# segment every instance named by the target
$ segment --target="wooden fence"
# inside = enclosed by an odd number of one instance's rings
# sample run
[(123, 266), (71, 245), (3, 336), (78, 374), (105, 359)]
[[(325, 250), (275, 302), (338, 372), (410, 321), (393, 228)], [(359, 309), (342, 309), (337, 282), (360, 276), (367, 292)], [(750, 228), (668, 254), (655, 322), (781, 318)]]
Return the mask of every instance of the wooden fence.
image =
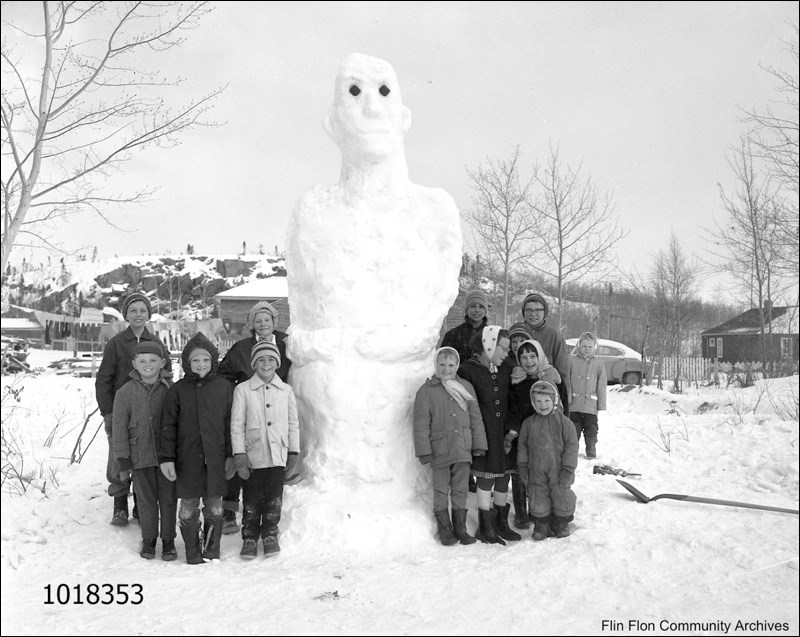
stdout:
[(675, 379), (678, 369), (680, 369), (680, 379), (692, 382), (701, 382), (709, 380), (713, 377), (715, 369), (714, 359), (695, 357), (666, 357), (661, 360), (656, 379), (660, 375), (663, 382)]

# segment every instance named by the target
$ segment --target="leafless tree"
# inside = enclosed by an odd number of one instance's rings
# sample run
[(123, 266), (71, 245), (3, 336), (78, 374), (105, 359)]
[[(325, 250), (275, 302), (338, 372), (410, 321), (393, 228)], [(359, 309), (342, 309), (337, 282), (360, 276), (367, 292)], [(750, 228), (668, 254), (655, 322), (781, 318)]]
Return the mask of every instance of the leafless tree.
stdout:
[(502, 319), (504, 327), (508, 325), (509, 280), (514, 267), (520, 265), (530, 258), (533, 248), (533, 241), (536, 224), (531, 203), (531, 181), (523, 182), (520, 173), (520, 148), (516, 147), (510, 159), (497, 161), (490, 158), (475, 171), (466, 170), (473, 190), (472, 207), (465, 216), (473, 231), (477, 250), (487, 264), (496, 264), (502, 283), (502, 295), (503, 301)]
[(2, 74), (2, 208), (2, 269), (21, 235), (52, 246), (43, 231), (49, 223), (67, 216), (92, 211), (107, 222), (105, 207), (143, 201), (153, 192), (144, 188), (124, 193), (111, 192), (108, 177), (136, 153), (150, 146), (173, 147), (179, 134), (197, 126), (214, 125), (202, 120), (222, 88), (174, 109), (166, 104), (165, 89), (183, 82), (164, 78), (158, 69), (159, 56), (182, 43), (186, 32), (196, 27), (201, 17), (211, 11), (206, 2), (41, 2), (40, 19), (35, 19), (34, 3), (16, 3), (14, 12), (3, 6)]
[(655, 305), (653, 316), (662, 334), (666, 351), (677, 356), (677, 362), (673, 390), (680, 392), (681, 357), (685, 335), (689, 324), (693, 317), (698, 284), (699, 266), (695, 259), (689, 257), (685, 254), (677, 236), (673, 230), (666, 250), (660, 250), (654, 259), (651, 276), (653, 290), (655, 294)]
[[(780, 216), (776, 211), (780, 206), (771, 185), (770, 177), (758, 175), (750, 138), (744, 137), (728, 161), (735, 176), (734, 193), (728, 194), (723, 187), (719, 186), (722, 202), (727, 214), (721, 223), (717, 221), (711, 235), (716, 245), (712, 251), (719, 260), (725, 270), (731, 273), (749, 295), (752, 304), (763, 310), (765, 301), (773, 301), (776, 295), (785, 290), (784, 285), (796, 285), (796, 278), (787, 280), (779, 276), (782, 256), (782, 247), (779, 239), (781, 222)], [(766, 369), (768, 364), (767, 347), (771, 323), (762, 310), (759, 314), (760, 320), (760, 343), (762, 362)]]
[(536, 258), (530, 261), (532, 267), (555, 278), (559, 310), (559, 331), (562, 323), (560, 310), (567, 285), (590, 273), (595, 277), (602, 277), (613, 268), (613, 248), (627, 234), (619, 227), (615, 217), (612, 197), (608, 194), (601, 198), (590, 177), (581, 178), (582, 164), (575, 169), (562, 163), (558, 148), (551, 147), (545, 166), (534, 168), (534, 180), (542, 194), (533, 204), (538, 217)]

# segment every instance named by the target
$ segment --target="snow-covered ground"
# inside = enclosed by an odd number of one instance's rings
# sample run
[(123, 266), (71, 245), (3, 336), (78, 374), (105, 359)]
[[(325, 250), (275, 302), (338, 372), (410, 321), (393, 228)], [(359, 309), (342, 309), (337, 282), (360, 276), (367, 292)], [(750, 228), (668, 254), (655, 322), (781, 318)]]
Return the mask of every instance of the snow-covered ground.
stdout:
[[(299, 634), (521, 635), (528, 634), (798, 634), (798, 516), (789, 514), (661, 499), (647, 504), (638, 503), (609, 475), (593, 475), (593, 465), (609, 464), (643, 476), (626, 479), (646, 494), (677, 493), (798, 509), (798, 376), (775, 380), (742, 390), (699, 389), (680, 396), (653, 389), (609, 388), (609, 411), (600, 415), (599, 458), (589, 461), (581, 454), (575, 487), (579, 502), (572, 536), (535, 543), (524, 530), (522, 541), (505, 546), (482, 545), (444, 547), (436, 543), (434, 523), (424, 510), (430, 498), (419, 501), (429, 530), (422, 541), (408, 541), (418, 530), (398, 528), (377, 539), (369, 526), (350, 525), (351, 533), (363, 535), (365, 547), (382, 546), (381, 550), (341, 551), (322, 528), (304, 528), (302, 509), (313, 485), (307, 481), (285, 489), (280, 556), (267, 560), (241, 561), (239, 536), (223, 536), (222, 560), (200, 566), (187, 566), (179, 536), (177, 562), (154, 561), (139, 558), (140, 529), (134, 522), (124, 529), (110, 526), (111, 500), (105, 493), (105, 440), (101, 432), (80, 463), (68, 465), (80, 428), (95, 406), (92, 380), (45, 374), (34, 377), (2, 377), (3, 453), (13, 435), (26, 461), (21, 470), (33, 480), (23, 496), (9, 494), (16, 481), (6, 478), (2, 495), (2, 635), (117, 634)], [(119, 584), (135, 601), (141, 585), (141, 604), (120, 603)], [(469, 530), (477, 526), (474, 495), (470, 495)], [(101, 423), (95, 415), (83, 437), (90, 438)], [(101, 585), (98, 598), (88, 599), (91, 584)], [(106, 594), (105, 583), (114, 586), (114, 604)], [(335, 504), (346, 514), (347, 498)]]

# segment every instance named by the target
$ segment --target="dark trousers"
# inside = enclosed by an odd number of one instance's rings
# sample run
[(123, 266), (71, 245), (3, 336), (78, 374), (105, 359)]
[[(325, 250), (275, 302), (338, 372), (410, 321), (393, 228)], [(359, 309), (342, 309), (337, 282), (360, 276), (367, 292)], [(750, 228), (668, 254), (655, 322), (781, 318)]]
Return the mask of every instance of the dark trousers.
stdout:
[(223, 509), (227, 511), (238, 511), (239, 507), (239, 499), (242, 488), (242, 482), (237, 472), (234, 476), (226, 481), (226, 493), (223, 498)]
[(284, 478), (284, 467), (272, 467), (260, 469), (253, 469), (249, 478), (242, 481), (243, 499), (242, 539), (256, 539), (268, 537), (278, 537), (278, 526), (281, 517), (282, 497)]
[(143, 539), (154, 539), (160, 537), (164, 540), (173, 540), (176, 536), (177, 501), (176, 484), (165, 477), (158, 466), (132, 470), (132, 479), (136, 495), (139, 520)]
[(597, 441), (599, 427), (597, 414), (586, 413), (582, 412), (572, 412), (569, 416), (575, 426), (578, 440), (580, 439), (582, 433), (587, 441), (592, 440)]
[(559, 400), (562, 406), (564, 415), (568, 417), (570, 416), (569, 401), (570, 399), (566, 381), (562, 379), (561, 383), (557, 385), (558, 395), (559, 393)]

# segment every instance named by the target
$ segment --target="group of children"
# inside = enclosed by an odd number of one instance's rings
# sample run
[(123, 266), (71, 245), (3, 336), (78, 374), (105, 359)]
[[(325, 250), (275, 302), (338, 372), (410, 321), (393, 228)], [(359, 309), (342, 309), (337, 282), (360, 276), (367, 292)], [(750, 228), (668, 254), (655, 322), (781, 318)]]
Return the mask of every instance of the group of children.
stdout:
[[(522, 539), (509, 525), (508, 481), (511, 477), (516, 528), (527, 529), (533, 521), (533, 540), (568, 537), (576, 506), (576, 496), (572, 488), (578, 461), (578, 443), (582, 433), (585, 439), (587, 459), (596, 457), (599, 411), (605, 409), (606, 378), (603, 365), (595, 355), (597, 340), (589, 331), (582, 334), (574, 351), (564, 360), (564, 338), (546, 324), (547, 304), (541, 295), (529, 295), (523, 302), (522, 314), (525, 320), (506, 329), (487, 323), (488, 300), (480, 290), (467, 294), (464, 323), (446, 334), (434, 357), (434, 373), (417, 392), (414, 409), (414, 438), (416, 455), (423, 464), (431, 464), (433, 471), (433, 509), (441, 544), (484, 542), (501, 544)], [(474, 538), (467, 533), (465, 520), (470, 474), (475, 477), (479, 527)], [(551, 365), (545, 345), (561, 367)], [(452, 508), (452, 519), (448, 506), (448, 494)], [(559, 397), (568, 395), (568, 403)]]
[(162, 539), (162, 560), (176, 560), (176, 515), (185, 546), (186, 562), (193, 565), (219, 558), (224, 524), (223, 497), (231, 494), (228, 481), (238, 475), (243, 492), (242, 547), (240, 554), (245, 560), (258, 556), (258, 539), (262, 540), (265, 557), (279, 552), (278, 533), (285, 475), (291, 476), (299, 453), (299, 424), (294, 392), (277, 372), (287, 365), (281, 352), (283, 345), (264, 325), (274, 328), (279, 313), (268, 302), (257, 303), (247, 319), (253, 336), (236, 343), (220, 364), (218, 350), (201, 332), (191, 338), (182, 351), (183, 377), (173, 384), (169, 355), (164, 346), (145, 326), (153, 311), (145, 295), (134, 292), (124, 300), (122, 313), (130, 325), (107, 343), (96, 381), (96, 394), (109, 439), (108, 479), (115, 504), (112, 525), (128, 524), (128, 492), (131, 481), (134, 489), (134, 517), (138, 517), (142, 535), (141, 558), (154, 559), (158, 537)]

